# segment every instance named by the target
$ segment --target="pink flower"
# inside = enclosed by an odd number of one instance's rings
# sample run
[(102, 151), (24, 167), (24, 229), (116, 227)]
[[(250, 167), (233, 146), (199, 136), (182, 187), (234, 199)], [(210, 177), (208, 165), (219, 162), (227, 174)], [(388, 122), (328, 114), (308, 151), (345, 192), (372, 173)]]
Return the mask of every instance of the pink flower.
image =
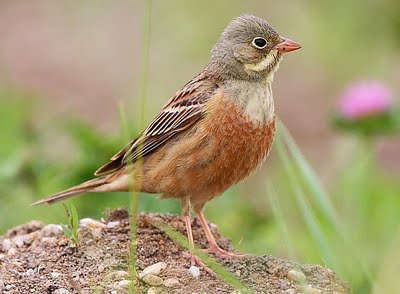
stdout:
[(390, 90), (378, 81), (361, 81), (349, 86), (344, 92), (339, 102), (339, 110), (344, 119), (353, 120), (387, 112), (392, 106), (393, 102)]

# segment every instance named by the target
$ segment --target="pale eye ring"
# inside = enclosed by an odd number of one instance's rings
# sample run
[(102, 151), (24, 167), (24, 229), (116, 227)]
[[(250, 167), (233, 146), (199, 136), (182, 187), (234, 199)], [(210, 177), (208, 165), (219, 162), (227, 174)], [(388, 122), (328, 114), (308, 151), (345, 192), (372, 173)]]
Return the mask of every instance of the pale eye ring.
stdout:
[(256, 37), (252, 40), (252, 44), (255, 48), (259, 49), (263, 49), (267, 46), (267, 42), (265, 38), (261, 37)]

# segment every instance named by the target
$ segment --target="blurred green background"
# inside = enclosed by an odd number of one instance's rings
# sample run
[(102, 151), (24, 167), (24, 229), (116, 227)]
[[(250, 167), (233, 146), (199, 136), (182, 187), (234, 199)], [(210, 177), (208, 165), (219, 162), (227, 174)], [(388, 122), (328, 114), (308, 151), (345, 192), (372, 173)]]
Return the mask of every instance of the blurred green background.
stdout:
[[(301, 43), (303, 49), (287, 55), (275, 77), (274, 92), (277, 113), (289, 130), (318, 177), (307, 180), (304, 165), (287, 151), (279, 156), (275, 149), (261, 170), (207, 205), (205, 213), (210, 222), (215, 222), (238, 250), (258, 254), (270, 254), (291, 258), (303, 263), (317, 263), (331, 267), (350, 285), (354, 293), (394, 293), (398, 290), (397, 277), (400, 272), (400, 137), (382, 137), (367, 143), (355, 137), (338, 134), (328, 124), (342, 89), (353, 80), (368, 78), (381, 80), (400, 96), (400, 1), (209, 1), (166, 1), (156, 0), (152, 2), (149, 59), (149, 73), (146, 83), (146, 97), (138, 97), (142, 52), (144, 5), (143, 1), (91, 1), (83, 2), (57, 1), (2, 1), (0, 6), (0, 234), (15, 225), (35, 219), (56, 223), (67, 222), (62, 205), (32, 207), (28, 205), (40, 198), (90, 178), (94, 170), (106, 161), (128, 141), (127, 134), (132, 138), (139, 130), (139, 117), (147, 124), (176, 90), (202, 69), (208, 60), (210, 50), (228, 21), (243, 13), (251, 13), (268, 20), (280, 34)], [(72, 200), (81, 217), (101, 217), (104, 209), (129, 205), (127, 194), (109, 194), (79, 196)], [(142, 195), (140, 199), (140, 211), (180, 213), (178, 204), (172, 200), (158, 200), (156, 196)], [(335, 214), (333, 219), (321, 203), (328, 200), (333, 204)], [(327, 194), (316, 193), (311, 187), (322, 184)], [(140, 99), (144, 99), (144, 111), (140, 112)], [(292, 168), (284, 165), (285, 153)]]

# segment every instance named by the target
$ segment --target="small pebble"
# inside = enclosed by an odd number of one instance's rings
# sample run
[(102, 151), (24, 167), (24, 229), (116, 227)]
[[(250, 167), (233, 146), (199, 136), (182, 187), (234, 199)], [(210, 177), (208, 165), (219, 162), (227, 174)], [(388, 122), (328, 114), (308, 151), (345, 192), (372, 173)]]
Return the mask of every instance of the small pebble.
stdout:
[(152, 287), (147, 290), (147, 294), (159, 294), (160, 293), (157, 288), (153, 287)]
[(315, 288), (310, 285), (309, 285), (303, 290), (305, 290), (304, 293), (309, 294), (320, 294), (323, 292), (320, 290)]
[(64, 288), (60, 288), (56, 290), (52, 293), (57, 294), (70, 294), (70, 291)]
[(79, 221), (79, 226), (87, 227), (91, 229), (107, 228), (106, 227), (106, 225), (98, 221), (94, 220), (90, 218), (84, 218)]
[(25, 235), (21, 235), (14, 237), (12, 240), (13, 243), (19, 248), (23, 247), (24, 243), (25, 238), (26, 239)]
[(298, 282), (300, 283), (305, 281), (306, 280), (306, 276), (302, 272), (294, 270), (290, 270), (287, 275), (289, 279), (291, 279), (293, 281)]
[(13, 287), (13, 286), (9, 284), (5, 286), (5, 289), (8, 291), (12, 289)]
[(199, 268), (195, 266), (191, 266), (189, 269), (190, 274), (195, 278), (198, 278), (200, 275), (200, 270)]
[(16, 248), (10, 248), (7, 253), (9, 256), (12, 256), (16, 254), (17, 252)]
[(57, 278), (61, 276), (61, 273), (55, 272), (51, 272), (50, 274), (52, 278)]
[(147, 275), (150, 274), (157, 276), (163, 271), (167, 268), (167, 264), (164, 262), (158, 262), (158, 263), (151, 265), (147, 267), (139, 274), (139, 278), (142, 279)]
[(105, 269), (103, 265), (99, 265), (98, 268), (99, 273), (102, 273)]
[(120, 222), (121, 221), (112, 221), (107, 223), (107, 228), (111, 229), (116, 227), (119, 226)]
[(118, 280), (127, 279), (129, 277), (129, 273), (125, 271), (119, 270), (120, 271), (115, 271), (110, 273), (108, 276), (111, 280)]
[(163, 285), (166, 287), (171, 288), (178, 288), (180, 286), (180, 282), (177, 279), (173, 278), (168, 278), (168, 279), (164, 281)]
[(62, 227), (61, 225), (53, 224), (47, 224), (42, 230), (42, 235), (45, 237), (53, 237), (58, 235), (62, 233), (63, 232)]
[(158, 286), (163, 284), (163, 280), (159, 277), (155, 275), (151, 274), (147, 274), (149, 275), (144, 276), (142, 280), (147, 284), (151, 286)]
[(25, 272), (27, 273), (25, 273), (27, 277), (34, 277), (35, 275), (35, 273), (33, 269), (31, 268), (30, 268)]
[(57, 238), (55, 237), (42, 237), (41, 240), (42, 243), (46, 243), (53, 244), (57, 242)]
[(4, 239), (2, 243), (2, 246), (4, 251), (9, 251), (7, 250), (11, 249), (12, 245), (12, 241), (11, 243), (10, 239)]
[(114, 283), (115, 288), (122, 289), (128, 289), (128, 288), (132, 282), (133, 281), (127, 280), (122, 280)]

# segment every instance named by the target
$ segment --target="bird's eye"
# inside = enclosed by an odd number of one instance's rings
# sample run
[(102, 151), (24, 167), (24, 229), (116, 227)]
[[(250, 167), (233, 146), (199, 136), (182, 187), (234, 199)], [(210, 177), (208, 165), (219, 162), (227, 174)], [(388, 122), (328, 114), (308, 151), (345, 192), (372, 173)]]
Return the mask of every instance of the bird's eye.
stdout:
[(257, 37), (253, 39), (252, 44), (255, 48), (260, 49), (264, 49), (266, 47), (267, 43), (267, 42), (264, 38), (260, 37)]

